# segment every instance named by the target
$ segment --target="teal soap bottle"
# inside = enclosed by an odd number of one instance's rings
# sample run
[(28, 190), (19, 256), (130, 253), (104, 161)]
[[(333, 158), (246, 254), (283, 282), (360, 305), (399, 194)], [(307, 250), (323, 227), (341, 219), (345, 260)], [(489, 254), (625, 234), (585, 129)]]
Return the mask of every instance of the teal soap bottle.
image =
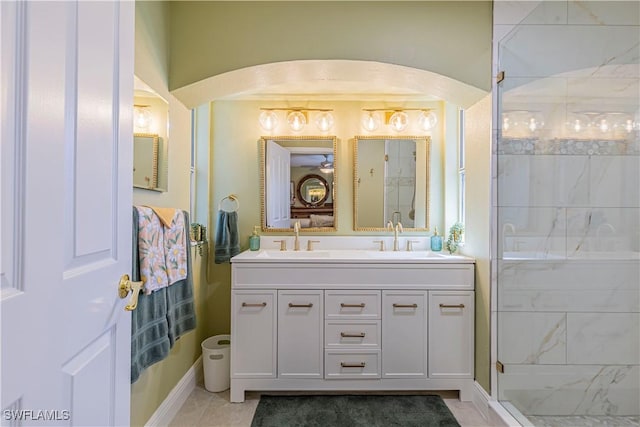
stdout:
[(431, 236), (430, 243), (430, 247), (432, 251), (437, 252), (441, 251), (442, 249), (443, 241), (442, 236), (438, 235), (437, 227), (435, 227), (434, 232), (435, 233)]
[(254, 229), (252, 234), (249, 238), (249, 249), (252, 251), (256, 251), (260, 249), (260, 237), (258, 234), (258, 226), (254, 226)]

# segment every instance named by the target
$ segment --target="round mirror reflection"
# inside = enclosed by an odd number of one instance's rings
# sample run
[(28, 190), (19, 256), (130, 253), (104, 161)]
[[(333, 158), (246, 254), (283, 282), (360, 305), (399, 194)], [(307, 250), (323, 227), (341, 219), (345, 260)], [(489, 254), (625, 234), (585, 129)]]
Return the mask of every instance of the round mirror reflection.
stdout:
[(306, 206), (320, 206), (327, 200), (329, 193), (329, 186), (326, 180), (321, 175), (309, 174), (300, 179), (297, 188), (297, 194), (300, 201)]

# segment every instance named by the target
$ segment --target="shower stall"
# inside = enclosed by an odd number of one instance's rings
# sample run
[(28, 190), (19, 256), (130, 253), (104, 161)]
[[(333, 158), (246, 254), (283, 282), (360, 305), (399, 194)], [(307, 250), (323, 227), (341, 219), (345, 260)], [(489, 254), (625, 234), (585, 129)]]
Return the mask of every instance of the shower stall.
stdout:
[(640, 2), (542, 1), (497, 41), (497, 71), (502, 71), (497, 82), (497, 134), (492, 155), (495, 175), (494, 209), (494, 274), (496, 334), (497, 398), (524, 425), (546, 426), (605, 425), (638, 425), (640, 410), (640, 231)]

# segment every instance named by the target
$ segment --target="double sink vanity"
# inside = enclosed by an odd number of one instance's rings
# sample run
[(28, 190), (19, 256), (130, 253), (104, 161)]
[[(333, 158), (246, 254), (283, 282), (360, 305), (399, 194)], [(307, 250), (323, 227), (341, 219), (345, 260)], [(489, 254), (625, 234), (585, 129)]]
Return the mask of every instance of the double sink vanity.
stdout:
[(284, 245), (272, 236), (261, 236), (261, 250), (243, 252), (232, 259), (231, 344), (231, 402), (243, 402), (246, 390), (273, 391), (363, 391), (421, 390), (459, 390), (461, 400), (471, 400), (474, 375), (474, 260), (468, 257), (426, 251), (426, 238), (414, 243), (412, 251), (380, 251), (373, 236), (314, 236), (310, 249), (295, 251), (292, 238), (286, 236)]

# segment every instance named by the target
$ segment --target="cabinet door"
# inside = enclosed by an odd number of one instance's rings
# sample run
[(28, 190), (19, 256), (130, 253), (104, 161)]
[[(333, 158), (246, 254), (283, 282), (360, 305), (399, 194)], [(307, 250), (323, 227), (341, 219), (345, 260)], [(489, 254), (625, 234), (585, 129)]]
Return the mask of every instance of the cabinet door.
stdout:
[(474, 292), (452, 291), (431, 291), (429, 298), (430, 303), (429, 310), (429, 378), (473, 378), (474, 370)]
[(383, 291), (382, 296), (382, 378), (425, 378), (427, 374), (427, 291)]
[(231, 327), (231, 378), (276, 378), (276, 312), (275, 308), (276, 298), (276, 291), (232, 291)]
[(323, 378), (323, 290), (298, 290), (288, 291), (280, 290), (278, 294), (278, 378)]

